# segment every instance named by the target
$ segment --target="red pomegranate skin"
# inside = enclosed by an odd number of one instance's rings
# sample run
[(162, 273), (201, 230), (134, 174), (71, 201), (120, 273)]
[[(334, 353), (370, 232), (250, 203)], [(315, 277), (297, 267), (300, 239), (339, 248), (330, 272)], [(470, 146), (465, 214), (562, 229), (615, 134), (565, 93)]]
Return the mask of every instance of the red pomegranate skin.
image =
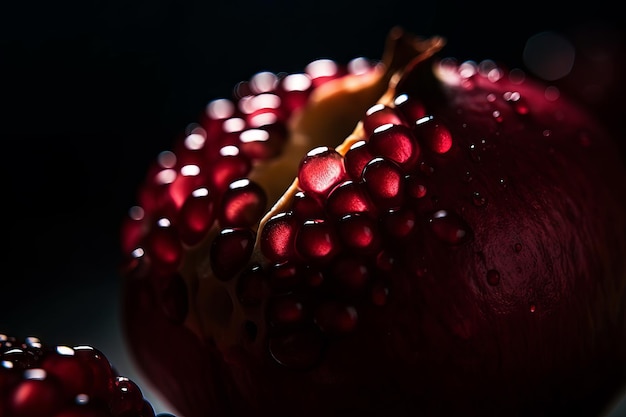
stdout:
[[(357, 302), (354, 317), (339, 297), (317, 316), (316, 326), (303, 326), (287, 334), (272, 334), (272, 310), (262, 313), (253, 334), (241, 338), (239, 323), (227, 325), (224, 331), (239, 341), (226, 346), (218, 337), (201, 336), (190, 317), (217, 313), (202, 311), (197, 299), (198, 280), (186, 280), (189, 304), (177, 321), (170, 318), (149, 273), (140, 267), (127, 274), (125, 281), (125, 326), (128, 342), (140, 367), (183, 417), (299, 416), (366, 417), (601, 416), (626, 382), (626, 170), (615, 142), (625, 140), (604, 129), (589, 113), (565, 97), (550, 96), (547, 86), (527, 78), (517, 81), (506, 69), (489, 64), (453, 64), (433, 58), (408, 69), (396, 86), (395, 94), (422, 104), (430, 120), (419, 122), (407, 117), (420, 142), (420, 157), (412, 173), (427, 193), (418, 197), (407, 190), (416, 222), (409, 238), (384, 239), (382, 252), (374, 256), (376, 279), (384, 284), (375, 302)], [(260, 283), (257, 295), (262, 302), (277, 294)], [(312, 290), (297, 295), (314, 299), (318, 294)], [(196, 253), (199, 267), (207, 263)]]

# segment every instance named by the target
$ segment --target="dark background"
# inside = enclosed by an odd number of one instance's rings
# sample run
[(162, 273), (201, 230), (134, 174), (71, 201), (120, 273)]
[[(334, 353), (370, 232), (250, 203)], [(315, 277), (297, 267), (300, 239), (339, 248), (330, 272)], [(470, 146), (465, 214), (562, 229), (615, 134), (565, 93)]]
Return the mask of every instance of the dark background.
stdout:
[[(554, 81), (565, 91), (578, 97), (624, 133), (624, 81), (616, 75), (625, 70), (624, 22), (616, 4), (596, 1), (582, 5), (514, 2), (361, 1), (329, 1), (299, 2), (291, 0), (241, 1), (96, 0), (61, 2), (16, 2), (0, 5), (0, 147), (2, 221), (0, 228), (2, 267), (0, 282), (0, 332), (22, 337), (36, 334), (48, 343), (91, 344), (103, 350), (121, 372), (142, 382), (127, 356), (118, 323), (119, 265), (118, 230), (147, 168), (161, 150), (166, 150), (188, 123), (195, 122), (209, 100), (230, 95), (232, 86), (261, 70), (296, 72), (315, 59), (327, 56), (343, 63), (357, 56), (380, 58), (385, 36), (391, 27), (398, 24), (419, 35), (443, 35), (449, 41), (444, 54), (461, 59), (491, 59), (524, 69), (523, 53), (527, 40), (539, 33), (551, 30), (564, 36), (577, 48), (575, 70), (568, 79)], [(168, 410), (145, 385), (146, 396), (154, 401), (158, 412)], [(586, 88), (590, 74), (601, 85), (591, 93)]]

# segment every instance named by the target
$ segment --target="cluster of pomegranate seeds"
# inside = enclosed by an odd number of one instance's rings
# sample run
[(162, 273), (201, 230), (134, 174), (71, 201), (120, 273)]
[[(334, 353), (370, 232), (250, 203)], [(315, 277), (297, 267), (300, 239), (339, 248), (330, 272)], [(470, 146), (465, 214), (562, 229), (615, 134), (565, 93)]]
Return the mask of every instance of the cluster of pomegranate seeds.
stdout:
[[(475, 163), (490, 146), (485, 141), (469, 144), (457, 143), (445, 121), (439, 119), (417, 95), (400, 90), (389, 104), (375, 104), (367, 110), (360, 122), (359, 136), (343, 151), (330, 146), (318, 146), (301, 155), (297, 173), (297, 189), (289, 197), (288, 206), (272, 213), (258, 230), (260, 220), (276, 202), (269, 200), (263, 185), (249, 178), (255, 166), (269, 163), (281, 154), (287, 138), (287, 123), (315, 88), (348, 72), (330, 60), (312, 62), (303, 74), (277, 75), (263, 71), (235, 88), (234, 98), (211, 101), (201, 122), (188, 127), (185, 137), (172, 150), (161, 154), (141, 190), (139, 204), (132, 209), (123, 230), (123, 248), (129, 256), (130, 269), (151, 278), (167, 317), (177, 324), (184, 323), (189, 305), (188, 285), (196, 278), (187, 279), (178, 272), (187, 254), (202, 257), (194, 274), (205, 277), (208, 269), (216, 281), (235, 284), (233, 290), (209, 284), (210, 303), (229, 306), (226, 312), (219, 312), (219, 323), (227, 323), (239, 308), (231, 304), (237, 300), (244, 310), (245, 324), (237, 327), (254, 343), (258, 331), (268, 331), (270, 355), (280, 364), (301, 368), (317, 362), (329, 337), (357, 330), (361, 312), (386, 305), (391, 291), (390, 270), (423, 276), (427, 268), (417, 261), (424, 233), (445, 245), (456, 246), (472, 240), (474, 232), (458, 211), (441, 206), (428, 187), (434, 173), (433, 162), (453, 152), (467, 151)], [(444, 61), (444, 68), (455, 72), (469, 88), (473, 77), (482, 76), (477, 69), (465, 64), (455, 67)], [(519, 93), (509, 92), (502, 97), (519, 115), (526, 111)], [(476, 190), (470, 199), (475, 207), (484, 207), (488, 200)], [(499, 285), (496, 270), (487, 277), (488, 285)], [(194, 252), (209, 235), (208, 251)], [(257, 242), (262, 259), (252, 260)], [(463, 181), (469, 183), (472, 175), (467, 171)], [(494, 121), (503, 116), (494, 111)]]
[[(220, 281), (228, 282), (240, 273), (252, 255), (259, 221), (274, 201), (270, 201), (262, 185), (249, 178), (254, 167), (274, 160), (281, 155), (287, 136), (289, 119), (304, 106), (313, 91), (328, 82), (348, 74), (361, 74), (371, 70), (375, 64), (363, 58), (357, 58), (344, 67), (331, 60), (321, 59), (311, 62), (302, 73), (278, 74), (264, 71), (237, 85), (231, 98), (222, 98), (211, 101), (199, 121), (188, 126), (171, 150), (161, 152), (151, 167), (139, 192), (137, 204), (131, 208), (122, 226), (122, 247), (126, 260), (125, 268), (136, 275), (149, 277), (164, 313), (174, 323), (180, 324), (185, 320), (189, 306), (188, 289), (189, 282), (179, 272), (187, 256), (202, 247), (210, 248), (204, 255), (209, 260), (211, 274)], [(325, 152), (334, 160), (335, 171), (326, 173), (337, 177), (326, 179), (303, 175), (303, 187), (309, 179), (310, 191), (327, 192), (323, 186), (344, 178), (343, 158), (331, 148)], [(318, 240), (300, 239), (302, 250), (309, 250), (319, 258), (330, 257), (332, 251), (326, 253), (317, 243), (325, 238), (322, 222), (310, 222), (310, 235)], [(302, 194), (302, 211), (324, 211), (318, 199)], [(256, 299), (250, 292), (256, 280), (249, 283), (238, 283), (239, 301)], [(273, 241), (276, 261), (289, 258), (291, 252), (280, 253), (280, 240)], [(312, 173), (325, 171), (310, 166)], [(314, 166), (320, 158), (311, 158)]]
[[(130, 379), (118, 374), (102, 352), (92, 346), (45, 346), (38, 338), (28, 337), (22, 340), (0, 333), (0, 417), (155, 417), (155, 412), (151, 404), (145, 399), (139, 386)], [(170, 414), (162, 413), (156, 417), (174, 417)]]

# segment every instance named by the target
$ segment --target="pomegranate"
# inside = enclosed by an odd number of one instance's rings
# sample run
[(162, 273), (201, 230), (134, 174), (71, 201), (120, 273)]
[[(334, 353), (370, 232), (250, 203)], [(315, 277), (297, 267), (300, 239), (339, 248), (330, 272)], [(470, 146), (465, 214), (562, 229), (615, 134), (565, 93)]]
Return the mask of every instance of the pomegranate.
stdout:
[[(132, 380), (119, 374), (100, 350), (88, 345), (83, 345), (71, 347), (62, 345), (54, 346), (45, 344), (37, 337), (18, 338), (0, 333), (0, 416), (5, 417), (155, 417), (155, 412), (151, 404), (143, 396), (141, 388)], [(168, 413), (160, 413), (156, 417), (175, 417)]]
[(359, 58), (344, 66), (325, 59), (311, 62), (302, 74), (259, 73), (236, 87), (234, 97), (212, 100), (198, 122), (190, 125), (171, 150), (161, 153), (150, 169), (122, 228), (125, 336), (140, 368), (184, 417), (313, 416), (599, 416), (626, 384), (626, 169), (615, 144), (618, 139), (581, 106), (530, 77), (491, 61), (461, 63), (441, 56), (444, 38), (419, 38), (394, 27), (380, 62)]

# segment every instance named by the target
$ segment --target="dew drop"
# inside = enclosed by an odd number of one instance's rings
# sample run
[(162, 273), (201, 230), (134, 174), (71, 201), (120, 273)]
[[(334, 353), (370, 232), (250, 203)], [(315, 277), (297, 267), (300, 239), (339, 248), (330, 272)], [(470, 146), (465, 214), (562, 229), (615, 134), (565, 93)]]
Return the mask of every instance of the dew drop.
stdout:
[(481, 157), (479, 149), (475, 144), (470, 144), (469, 148), (469, 152), (471, 160), (477, 163), (481, 162)]
[(477, 207), (482, 207), (486, 206), (487, 202), (487, 198), (483, 196), (480, 192), (476, 191), (472, 193), (472, 203)]
[(498, 270), (492, 269), (487, 272), (487, 281), (489, 285), (494, 286), (498, 285), (500, 281), (500, 274)]

